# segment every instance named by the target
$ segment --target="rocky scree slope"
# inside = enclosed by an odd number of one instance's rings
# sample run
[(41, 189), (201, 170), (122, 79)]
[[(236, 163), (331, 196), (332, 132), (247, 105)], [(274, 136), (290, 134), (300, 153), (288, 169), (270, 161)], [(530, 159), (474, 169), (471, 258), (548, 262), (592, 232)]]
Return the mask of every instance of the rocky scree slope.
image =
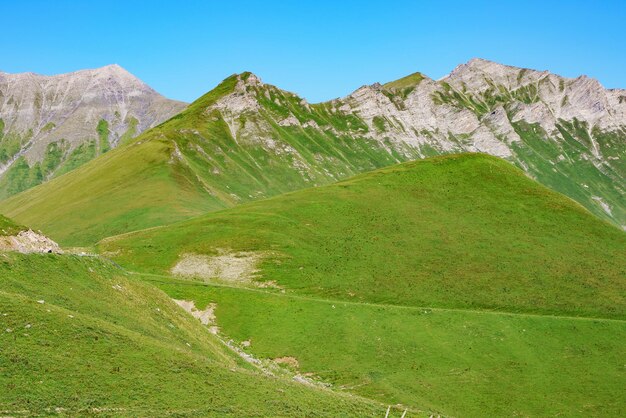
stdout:
[(418, 73), (383, 85), (363, 86), (347, 97), (313, 105), (299, 96), (264, 83), (251, 72), (231, 76), (174, 117), (142, 134), (129, 144), (103, 156), (75, 172), (0, 203), (2, 213), (40, 229), (66, 245), (86, 245), (110, 235), (170, 223), (206, 212), (303, 188), (327, 184), (363, 172), (409, 160), (442, 154), (479, 151), (509, 160), (543, 184), (574, 199), (596, 215), (621, 227), (626, 225), (625, 179), (626, 127), (626, 93), (622, 90), (608, 90), (587, 77), (568, 79), (549, 73), (517, 68), (475, 59), (456, 68), (449, 76), (437, 81)]
[(29, 73), (14, 74), (0, 73), (0, 198), (11, 195), (71, 170), (170, 117), (184, 108), (185, 104), (165, 98), (118, 65), (110, 65), (102, 68), (52, 76), (46, 76)]

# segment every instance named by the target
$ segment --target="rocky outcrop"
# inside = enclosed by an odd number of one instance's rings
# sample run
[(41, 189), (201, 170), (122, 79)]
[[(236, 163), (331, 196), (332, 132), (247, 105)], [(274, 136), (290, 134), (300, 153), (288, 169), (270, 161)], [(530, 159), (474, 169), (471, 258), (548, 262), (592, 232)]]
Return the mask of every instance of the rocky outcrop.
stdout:
[(0, 251), (13, 251), (23, 253), (54, 253), (59, 254), (63, 253), (58, 244), (47, 237), (30, 229), (21, 231), (15, 235), (9, 236), (0, 236)]

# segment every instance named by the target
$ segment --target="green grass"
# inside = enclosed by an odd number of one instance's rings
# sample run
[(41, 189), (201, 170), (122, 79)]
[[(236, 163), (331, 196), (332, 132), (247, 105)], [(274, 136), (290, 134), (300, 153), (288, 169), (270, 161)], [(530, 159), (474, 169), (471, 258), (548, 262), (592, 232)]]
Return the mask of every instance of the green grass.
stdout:
[[(129, 416), (176, 415), (384, 415), (380, 404), (402, 404), (414, 410), (451, 416), (619, 416), (626, 407), (621, 392), (625, 382), (623, 359), (626, 353), (626, 234), (590, 213), (579, 204), (532, 181), (508, 162), (481, 154), (466, 154), (410, 162), (367, 173), (332, 185), (307, 189), (210, 213), (163, 227), (115, 236), (99, 242), (98, 250), (130, 270), (145, 274), (127, 275), (113, 264), (97, 259), (54, 255), (0, 255), (0, 409), (10, 414), (25, 410), (34, 415), (65, 407), (69, 416), (103, 410)], [(187, 192), (191, 203), (200, 195), (188, 175), (173, 183), (174, 173), (204, 170), (198, 148), (180, 140), (176, 143), (187, 162), (185, 165), (172, 158), (172, 143), (165, 140), (140, 140), (97, 159), (76, 171), (91, 181), (98, 178), (94, 173), (107, 172), (99, 181), (79, 183), (85, 188), (73, 200), (75, 225), (62, 224), (64, 211), (54, 227), (68, 235), (97, 231), (88, 237), (93, 240), (109, 231), (115, 215), (126, 222), (130, 218), (117, 202), (137, 202), (137, 222), (134, 225), (152, 226), (172, 219), (168, 209)], [(265, 253), (256, 281), (273, 281), (282, 288), (229, 287), (218, 281), (169, 278), (169, 272), (184, 253), (215, 255), (220, 250), (259, 251)], [(236, 342), (251, 341), (245, 350), (262, 359), (295, 357), (300, 365), (293, 372), (312, 373), (315, 379), (332, 384), (332, 391), (315, 389), (276, 378), (266, 378), (231, 353), (199, 323), (172, 304), (170, 298), (194, 300), (200, 309), (214, 301), (221, 336)], [(159, 189), (164, 201), (147, 224), (141, 206), (155, 203), (153, 191)], [(86, 212), (82, 203), (100, 192), (97, 210)], [(58, 210), (51, 201), (40, 213)], [(76, 179), (65, 175), (49, 184)]]
[(270, 359), (288, 356), (298, 359), (300, 372), (314, 374), (317, 378), (349, 391), (387, 403), (399, 403), (446, 416), (482, 417), (489, 416), (620, 416), (626, 406), (621, 392), (625, 383), (623, 359), (626, 354), (626, 321), (579, 319), (560, 317), (377, 305), (305, 298), (296, 296), (162, 279), (149, 279), (174, 298), (195, 301), (197, 306), (203, 307), (210, 302), (217, 303), (216, 314), (220, 332), (236, 341), (250, 341), (251, 345), (247, 350), (255, 356)]
[(41, 162), (37, 162), (31, 165), (24, 157), (19, 157), (0, 179), (0, 199), (11, 196), (40, 184), (47, 178), (53, 174), (61, 164), (64, 157), (65, 149), (67, 145), (65, 141), (61, 141), (48, 144), (46, 151)]
[(99, 154), (103, 154), (110, 150), (109, 135), (109, 126), (107, 120), (101, 119), (98, 123), (96, 130), (97, 136), (98, 134)]
[[(142, 277), (175, 298), (195, 301), (200, 308), (214, 301), (221, 334), (238, 342), (250, 341), (249, 353), (262, 358), (296, 357), (299, 370), (339, 388), (385, 403), (401, 404), (421, 410), (453, 416), (618, 416), (626, 408), (621, 393), (625, 380), (622, 360), (626, 352), (626, 263), (626, 235), (566, 197), (546, 189), (503, 160), (479, 154), (465, 154), (407, 163), (369, 173), (332, 185), (300, 191), (214, 213), (172, 225), (105, 239), (98, 248), (127, 268), (146, 273)], [(219, 249), (265, 252), (267, 259), (259, 266), (257, 281), (273, 280), (283, 290), (232, 286), (216, 279), (170, 279), (169, 271), (183, 253), (215, 255)]]
[(23, 226), (19, 225), (12, 220), (1, 215), (0, 216), (0, 235), (5, 236), (15, 235), (21, 231), (27, 229)]
[[(83, 165), (69, 174), (61, 176), (12, 198), (6, 202), (0, 211), (23, 223), (31, 225), (47, 233), (53, 232), (52, 237), (63, 244), (72, 246), (88, 244), (108, 235), (138, 228), (145, 228), (181, 219), (223, 206), (203, 190), (198, 184), (192, 183), (183, 176), (184, 169), (177, 172), (170, 163), (171, 145), (160, 141), (152, 141), (139, 145), (132, 145), (124, 149), (118, 148), (107, 153), (94, 164)], [(61, 202), (58, 196), (65, 196)]]
[(358, 398), (294, 383), (283, 378), (264, 376), (233, 354), (202, 325), (176, 305), (161, 291), (128, 277), (110, 263), (93, 258), (51, 255), (22, 255), (6, 253), (0, 255), (0, 396), (0, 409), (4, 415), (24, 415), (39, 416), (53, 414), (72, 416), (98, 415), (139, 416), (382, 416), (384, 408), (380, 405)]
[(32, 168), (24, 157), (18, 157), (0, 180), (0, 198), (6, 198), (41, 183), (43, 180), (43, 175), (40, 164), (35, 164)]
[(57, 177), (74, 170), (94, 159), (98, 154), (96, 140), (90, 140), (81, 144), (70, 152), (57, 170), (55, 171), (54, 176)]
[(414, 87), (420, 83), (424, 79), (424, 75), (418, 72), (414, 73), (394, 81), (384, 84), (383, 87), (390, 89), (402, 89), (412, 87)]
[(626, 234), (596, 218), (575, 202), (543, 187), (503, 160), (479, 154), (464, 154), (404, 164), (362, 175), (333, 185), (300, 191), (206, 215), (167, 227), (157, 228), (107, 239), (100, 244), (100, 249), (115, 254), (115, 260), (133, 270), (164, 274), (168, 272), (183, 253), (214, 254), (221, 248), (237, 251), (262, 251), (270, 253), (260, 267), (260, 280), (273, 280), (291, 292), (335, 299), (413, 306), (484, 309), (626, 319), (626, 266), (622, 259), (626, 248)]

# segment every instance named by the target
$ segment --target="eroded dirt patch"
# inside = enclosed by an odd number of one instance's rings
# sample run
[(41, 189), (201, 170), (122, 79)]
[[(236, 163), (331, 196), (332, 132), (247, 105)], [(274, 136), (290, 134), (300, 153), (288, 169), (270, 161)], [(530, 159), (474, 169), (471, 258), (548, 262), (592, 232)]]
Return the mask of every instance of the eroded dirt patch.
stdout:
[(196, 308), (194, 301), (180, 300), (173, 299), (175, 303), (176, 303), (186, 311), (199, 320), (203, 324), (209, 327), (209, 331), (214, 334), (218, 334), (219, 330), (216, 324), (216, 317), (214, 312), (216, 307), (216, 303), (209, 303), (204, 310), (200, 310)]
[(183, 254), (171, 271), (175, 275), (190, 278), (200, 278), (206, 280), (210, 280), (215, 279), (231, 283), (248, 284), (254, 284), (261, 287), (278, 287), (273, 281), (253, 283), (259, 272), (258, 266), (261, 260), (268, 255), (263, 252), (237, 252), (220, 249), (217, 255), (212, 256), (199, 254)]

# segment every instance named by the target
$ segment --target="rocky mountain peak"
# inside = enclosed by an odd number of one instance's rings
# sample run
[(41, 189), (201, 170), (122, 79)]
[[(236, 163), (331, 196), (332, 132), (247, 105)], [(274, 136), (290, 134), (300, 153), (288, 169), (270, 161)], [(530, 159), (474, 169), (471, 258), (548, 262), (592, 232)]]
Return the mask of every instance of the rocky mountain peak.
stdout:
[(264, 84), (260, 78), (260, 77), (251, 72), (247, 71), (237, 75), (239, 82), (247, 86), (263, 86)]
[(481, 91), (492, 87), (494, 84), (503, 86), (508, 89), (513, 89), (522, 85), (538, 81), (540, 79), (549, 75), (550, 73), (546, 71), (540, 71), (510, 66), (479, 58), (474, 58), (464, 64), (459, 64), (450, 74), (441, 80), (460, 89), (466, 89), (470, 91)]
[[(165, 98), (119, 65), (113, 64), (99, 68), (82, 70), (59, 75), (41, 75), (32, 73), (0, 74), (0, 118), (3, 127), (0, 137), (8, 138), (18, 146), (12, 145), (9, 152), (0, 153), (0, 175), (10, 172), (14, 166), (26, 173), (29, 169), (38, 170), (35, 165), (54, 152), (54, 164), (44, 173), (36, 172), (28, 175), (40, 181), (54, 176), (58, 169), (63, 170), (64, 163), (73, 159), (83, 161), (91, 159), (117, 145), (122, 138), (129, 139), (181, 111), (187, 104)], [(32, 186), (34, 182), (24, 180), (23, 184), (11, 188), (17, 191)]]

